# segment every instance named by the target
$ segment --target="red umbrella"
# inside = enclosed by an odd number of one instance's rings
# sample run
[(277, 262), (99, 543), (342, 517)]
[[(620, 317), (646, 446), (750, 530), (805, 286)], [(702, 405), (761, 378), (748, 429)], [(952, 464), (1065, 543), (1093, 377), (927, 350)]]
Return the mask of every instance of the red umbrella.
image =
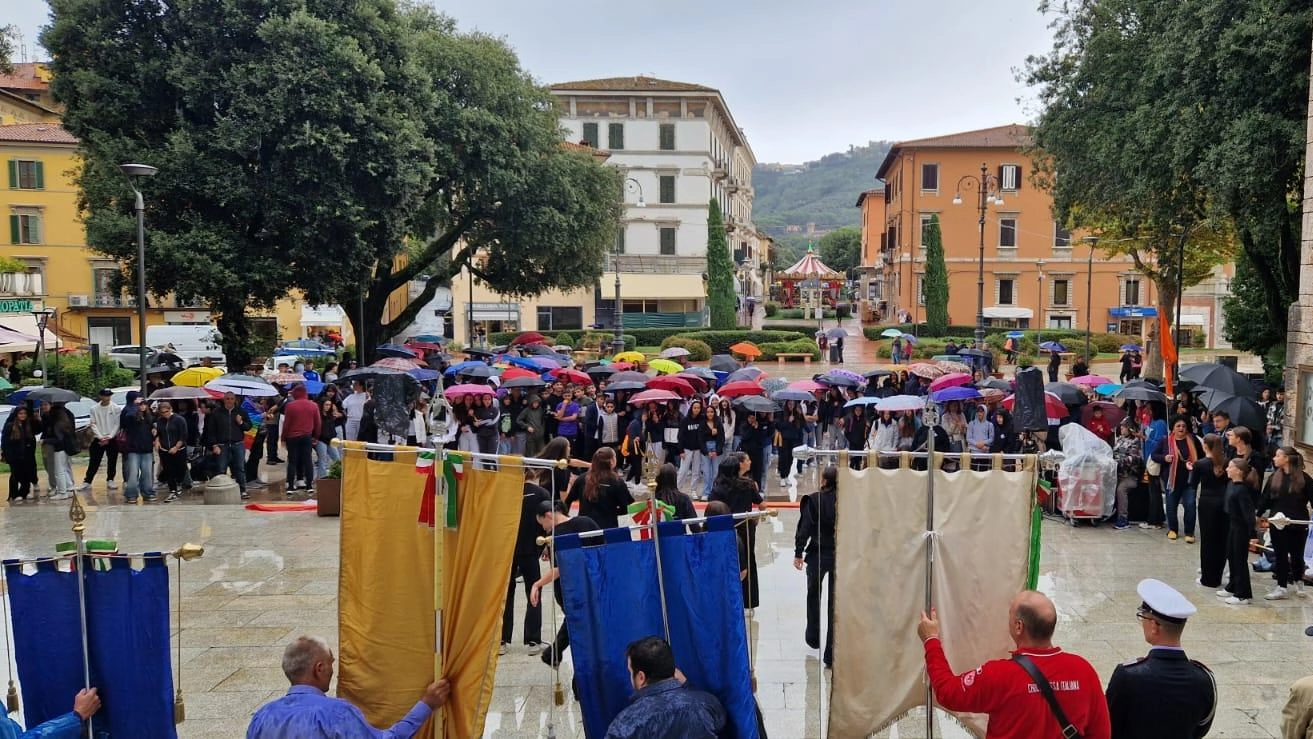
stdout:
[[(1047, 417), (1053, 419), (1060, 419), (1069, 415), (1067, 408), (1063, 403), (1061, 399), (1051, 393), (1045, 392), (1045, 408)], [(1015, 402), (1015, 395), (1008, 395), (1001, 403), (1003, 407), (1010, 411), (1013, 410)]]
[(696, 392), (705, 392), (708, 387), (708, 383), (706, 379), (695, 375), (680, 373), (672, 376), (683, 379), (693, 386)]
[(929, 388), (931, 392), (936, 392), (947, 388), (965, 385), (972, 382), (972, 375), (967, 373), (956, 372), (947, 374), (933, 380), (930, 384)]
[(629, 398), (628, 403), (638, 405), (650, 402), (663, 402), (676, 401), (680, 400), (680, 396), (677, 394), (668, 390), (658, 389), (650, 389), (639, 392)]
[(614, 362), (609, 365), (608, 366), (618, 372), (632, 370), (634, 369), (634, 365), (629, 362), (621, 361), (619, 362)]
[(523, 368), (513, 367), (502, 373), (501, 377), (503, 381), (518, 378), (538, 378), (539, 374)]
[(1102, 409), (1104, 418), (1108, 423), (1111, 428), (1115, 429), (1126, 417), (1126, 412), (1119, 406), (1114, 403), (1103, 401), (1093, 401), (1083, 406), (1081, 410), (1081, 420), (1082, 424), (1088, 424), (1092, 417), (1094, 408), (1098, 407)]
[(806, 392), (814, 392), (826, 390), (830, 387), (822, 384), (810, 379), (805, 379), (792, 382), (787, 385), (787, 389), (800, 390)]
[(691, 383), (684, 378), (671, 375), (654, 378), (648, 382), (648, 387), (654, 389), (667, 390), (678, 394), (682, 397), (689, 397), (693, 395), (695, 390)]
[(539, 344), (547, 343), (547, 338), (540, 333), (535, 331), (522, 333), (515, 337), (509, 345)]
[(564, 382), (579, 384), (591, 384), (592, 380), (590, 376), (577, 370), (565, 368), (560, 368), (551, 371), (549, 374), (553, 377)]
[(442, 346), (438, 344), (430, 342), (407, 342), (404, 346), (408, 348), (426, 351), (435, 351), (439, 352), (443, 350)]
[(764, 395), (764, 388), (755, 382), (747, 381), (738, 381), (728, 383), (717, 390), (717, 394), (723, 397), (735, 397), (747, 395)]

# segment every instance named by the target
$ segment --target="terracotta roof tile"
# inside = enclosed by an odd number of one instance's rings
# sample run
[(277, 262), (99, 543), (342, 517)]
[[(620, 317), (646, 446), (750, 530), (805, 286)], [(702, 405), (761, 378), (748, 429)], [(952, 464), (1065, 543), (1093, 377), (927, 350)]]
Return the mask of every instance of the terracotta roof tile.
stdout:
[(939, 136), (898, 142), (891, 147), (877, 172), (877, 178), (881, 179), (903, 149), (970, 148), (978, 149), (985, 148), (1014, 149), (1031, 146), (1033, 139), (1030, 127), (1018, 123)]
[(857, 207), (861, 207), (866, 198), (871, 197), (883, 197), (884, 189), (883, 185), (875, 188), (869, 189), (860, 194), (855, 205)]
[(13, 89), (39, 90), (43, 91), (49, 89), (49, 83), (38, 72), (38, 63), (14, 63), (11, 75), (0, 74), (0, 88)]
[(716, 89), (700, 85), (642, 76), (593, 79), (552, 84), (549, 88), (554, 91), (575, 90), (629, 92), (691, 92), (718, 93)]
[(78, 144), (78, 139), (64, 129), (63, 125), (50, 123), (38, 123), (36, 124), (19, 124), (0, 126), (0, 141), (7, 142), (30, 143)]

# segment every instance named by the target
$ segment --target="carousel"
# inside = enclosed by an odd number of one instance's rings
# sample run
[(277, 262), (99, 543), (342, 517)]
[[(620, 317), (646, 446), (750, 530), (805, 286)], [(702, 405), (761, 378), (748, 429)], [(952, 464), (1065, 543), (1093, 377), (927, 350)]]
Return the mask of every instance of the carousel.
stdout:
[(779, 301), (785, 308), (806, 307), (814, 309), (818, 306), (833, 306), (839, 298), (844, 282), (844, 274), (829, 267), (816, 255), (813, 247), (809, 246), (806, 255), (796, 263), (776, 274)]

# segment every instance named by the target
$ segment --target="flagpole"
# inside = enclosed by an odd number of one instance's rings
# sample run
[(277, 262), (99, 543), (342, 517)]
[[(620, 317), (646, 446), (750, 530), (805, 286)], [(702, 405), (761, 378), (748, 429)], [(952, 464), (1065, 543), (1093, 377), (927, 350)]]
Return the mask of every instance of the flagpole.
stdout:
[[(85, 689), (91, 689), (89, 658), (89, 647), (85, 582), (87, 558), (85, 542), (85, 511), (80, 502), (80, 496), (74, 492), (68, 515), (73, 524), (72, 531), (75, 537), (76, 551), (76, 565), (74, 569), (77, 577), (83, 672)], [(86, 718), (86, 736), (90, 739), (95, 737), (92, 716)]]

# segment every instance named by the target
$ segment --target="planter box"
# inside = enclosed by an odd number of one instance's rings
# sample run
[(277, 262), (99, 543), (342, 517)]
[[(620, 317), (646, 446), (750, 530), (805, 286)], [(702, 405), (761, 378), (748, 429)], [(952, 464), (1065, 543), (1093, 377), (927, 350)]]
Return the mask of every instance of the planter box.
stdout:
[(316, 500), (318, 505), (317, 512), (318, 517), (340, 517), (341, 505), (341, 478), (322, 478), (315, 481)]

